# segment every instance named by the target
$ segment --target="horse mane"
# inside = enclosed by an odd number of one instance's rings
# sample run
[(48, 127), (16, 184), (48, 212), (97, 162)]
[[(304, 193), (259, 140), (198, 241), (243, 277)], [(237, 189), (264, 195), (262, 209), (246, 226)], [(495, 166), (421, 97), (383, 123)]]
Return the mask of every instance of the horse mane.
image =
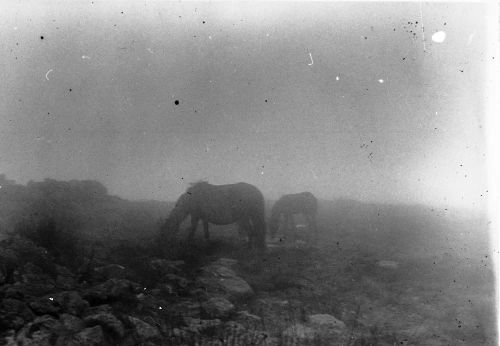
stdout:
[(189, 183), (189, 187), (186, 190), (186, 192), (189, 192), (195, 189), (204, 188), (205, 188), (209, 185), (208, 181), (203, 180), (199, 180), (199, 181)]
[(192, 182), (188, 185), (190, 185), (190, 187), (194, 187), (198, 185), (205, 184), (209, 184), (208, 181), (202, 180), (197, 180), (199, 181)]

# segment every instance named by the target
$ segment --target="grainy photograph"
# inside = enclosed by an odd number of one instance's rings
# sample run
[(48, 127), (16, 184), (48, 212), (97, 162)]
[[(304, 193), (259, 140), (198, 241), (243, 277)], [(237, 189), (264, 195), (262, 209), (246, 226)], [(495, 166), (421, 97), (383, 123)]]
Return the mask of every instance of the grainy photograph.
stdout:
[(0, 345), (274, 345), (356, 345), (497, 345), (495, 259), (498, 249), (494, 232), (496, 200), (493, 147), (496, 120), (491, 115), (499, 96), (491, 91), (498, 87), (498, 5), (486, 2), (292, 2), (79, 1), (1, 1), (0, 5)]

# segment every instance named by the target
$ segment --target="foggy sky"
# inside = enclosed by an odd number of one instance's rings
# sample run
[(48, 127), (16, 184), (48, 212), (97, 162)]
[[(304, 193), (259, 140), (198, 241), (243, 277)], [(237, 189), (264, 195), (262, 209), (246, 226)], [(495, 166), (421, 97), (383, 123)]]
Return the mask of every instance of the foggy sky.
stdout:
[[(0, 4), (0, 74), (0, 172), (21, 183), (45, 179), (97, 179), (106, 185), (111, 193), (128, 198), (173, 200), (186, 189), (189, 182), (204, 179), (216, 184), (244, 181), (257, 185), (267, 198), (308, 190), (321, 198), (347, 197), (364, 201), (418, 203), (475, 208), (483, 207), (487, 194), (484, 110), (485, 90), (486, 33), (484, 4), (384, 3), (265, 3), (121, 2), (93, 1), (69, 2), (9, 2)], [(446, 39), (440, 44), (430, 39), (436, 31), (445, 31)]]

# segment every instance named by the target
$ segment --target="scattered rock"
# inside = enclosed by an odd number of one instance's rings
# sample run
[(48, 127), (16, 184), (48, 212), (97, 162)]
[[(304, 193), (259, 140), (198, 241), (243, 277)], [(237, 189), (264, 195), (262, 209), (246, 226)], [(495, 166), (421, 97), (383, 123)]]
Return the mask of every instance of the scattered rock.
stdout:
[(79, 318), (71, 314), (64, 313), (59, 316), (59, 320), (61, 323), (63, 328), (68, 331), (73, 333), (78, 332), (82, 330), (84, 326), (84, 322)]
[(0, 295), (3, 295), (4, 298), (11, 298), (21, 300), (23, 300), (25, 296), (24, 292), (21, 286), (19, 285), (5, 284), (7, 285), (0, 286)]
[(238, 265), (238, 261), (234, 259), (226, 258), (221, 258), (212, 263), (215, 265), (218, 265), (229, 268), (235, 270), (237, 270), (236, 269)]
[(16, 299), (6, 298), (2, 300), (0, 307), (0, 327), (7, 329), (18, 329), (28, 322), (33, 320), (35, 317), (33, 313), (24, 302)]
[(185, 265), (185, 262), (181, 260), (173, 261), (162, 259), (155, 259), (150, 262), (150, 265), (153, 270), (157, 271), (163, 275), (172, 274), (178, 274), (182, 272)]
[(398, 264), (396, 261), (386, 260), (382, 260), (377, 263), (378, 265), (379, 266), (385, 268), (394, 269), (398, 268), (399, 265)]
[(262, 320), (262, 318), (256, 315), (252, 314), (247, 311), (240, 311), (236, 313), (237, 321), (240, 321), (247, 324), (254, 325), (261, 322)]
[(129, 315), (128, 319), (134, 328), (135, 331), (137, 335), (140, 340), (145, 340), (152, 339), (160, 337), (160, 334), (157, 328), (145, 322), (140, 319), (130, 316)]
[[(47, 314), (54, 315), (60, 312), (61, 308), (59, 305), (55, 305), (53, 301), (53, 297), (41, 297), (37, 299), (36, 300), (29, 303), (30, 308), (38, 315), (42, 315)], [(52, 300), (49, 299), (52, 298)]]
[(140, 293), (141, 291), (140, 285), (134, 282), (124, 279), (110, 279), (105, 282), (87, 289), (84, 294), (84, 298), (88, 300), (92, 303), (97, 302), (105, 302), (115, 300), (136, 301), (136, 294)]
[(171, 305), (167, 307), (167, 310), (172, 312), (172, 315), (175, 315), (182, 318), (185, 317), (199, 318), (200, 316), (200, 312), (201, 308), (200, 304), (192, 302), (193, 301), (185, 300), (187, 301), (182, 301), (178, 303)]
[(104, 305), (93, 306), (86, 309), (84, 313), (84, 316), (88, 316), (101, 313), (110, 313), (113, 311), (112, 310), (111, 306), (107, 304), (102, 304)]
[(61, 322), (52, 317), (48, 315), (38, 317), (32, 322), (25, 325), (18, 333), (16, 337), (16, 341), (18, 345), (52, 345), (51, 336), (55, 335), (63, 329)]
[(111, 279), (125, 279), (127, 275), (126, 268), (120, 265), (116, 264), (111, 264), (107, 265), (94, 268), (94, 272), (91, 278), (96, 281), (105, 281)]
[(227, 317), (234, 311), (235, 307), (233, 304), (226, 299), (221, 297), (213, 297), (208, 300), (201, 305), (203, 310), (211, 317), (216, 318), (223, 318)]
[(102, 326), (105, 330), (109, 331), (116, 336), (123, 337), (125, 333), (124, 328), (122, 322), (111, 313), (102, 312), (92, 315), (88, 316), (83, 320), (87, 326), (93, 326), (98, 325)]
[(175, 274), (166, 274), (164, 278), (167, 281), (173, 284), (179, 289), (185, 289), (188, 285), (188, 280), (183, 277), (180, 276)]
[(55, 283), (58, 288), (67, 290), (74, 289), (77, 284), (76, 280), (73, 277), (67, 276), (58, 275), (56, 278), (56, 283)]
[(299, 344), (313, 341), (317, 335), (314, 329), (308, 327), (301, 324), (294, 324), (282, 332), (282, 336), (285, 340), (287, 339), (298, 340)]
[(338, 334), (342, 333), (346, 331), (346, 327), (345, 323), (331, 315), (327, 314), (316, 314), (309, 316), (309, 321), (312, 326), (316, 328), (322, 329), (327, 329)]
[(219, 319), (207, 320), (188, 317), (184, 319), (186, 324), (188, 325), (187, 330), (194, 333), (206, 333), (212, 330), (212, 331), (216, 328), (221, 326), (223, 324), (222, 323)]
[(18, 345), (16, 341), (16, 334), (15, 330), (11, 329), (12, 330), (9, 330), (4, 334), (3, 341), (0, 340), (0, 344), (8, 346), (16, 346)]
[[(93, 327), (85, 329), (74, 335), (71, 339), (67, 340), (67, 344), (65, 345), (72, 346), (101, 346), (105, 344), (104, 334), (103, 330), (101, 326), (98, 325)], [(58, 342), (59, 344), (59, 339)]]
[(90, 304), (80, 296), (78, 292), (74, 291), (64, 291), (62, 292), (48, 295), (42, 298), (48, 301), (55, 307), (59, 307), (63, 311), (75, 315), (80, 315)]

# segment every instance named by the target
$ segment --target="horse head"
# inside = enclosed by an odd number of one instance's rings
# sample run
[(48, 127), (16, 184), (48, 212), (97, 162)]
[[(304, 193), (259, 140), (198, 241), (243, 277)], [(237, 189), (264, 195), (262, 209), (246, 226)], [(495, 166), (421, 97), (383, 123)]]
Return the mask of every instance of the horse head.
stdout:
[(192, 208), (192, 204), (191, 193), (187, 192), (182, 194), (177, 201), (175, 206), (163, 224), (161, 228), (161, 232), (162, 236), (173, 236), (179, 231), (179, 227), (183, 220), (189, 215)]

